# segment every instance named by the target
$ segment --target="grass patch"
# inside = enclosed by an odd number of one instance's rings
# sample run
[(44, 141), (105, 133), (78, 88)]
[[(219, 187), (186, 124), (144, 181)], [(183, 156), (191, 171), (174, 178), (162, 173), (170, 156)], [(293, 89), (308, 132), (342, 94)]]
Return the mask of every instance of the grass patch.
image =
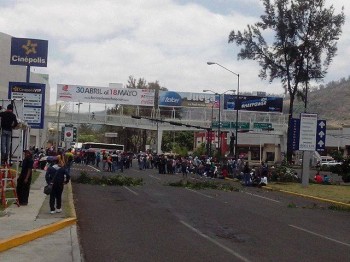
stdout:
[(301, 184), (297, 183), (269, 183), (267, 186), (275, 190), (282, 190), (289, 191), (294, 193), (306, 195), (321, 198), (327, 199), (348, 204), (350, 204), (350, 186), (340, 185), (330, 185), (314, 184), (310, 184), (306, 187)]
[(232, 185), (229, 183), (221, 183), (213, 181), (197, 181), (179, 180), (181, 181), (174, 182), (167, 184), (170, 186), (179, 187), (183, 187), (196, 190), (205, 189), (213, 189), (225, 191), (240, 191), (241, 187), (237, 187)]
[(72, 178), (72, 181), (78, 183), (96, 185), (101, 185), (122, 186), (138, 186), (143, 184), (143, 179), (141, 178), (136, 178), (126, 177), (121, 175), (103, 176), (89, 176), (86, 172), (82, 172), (79, 177)]

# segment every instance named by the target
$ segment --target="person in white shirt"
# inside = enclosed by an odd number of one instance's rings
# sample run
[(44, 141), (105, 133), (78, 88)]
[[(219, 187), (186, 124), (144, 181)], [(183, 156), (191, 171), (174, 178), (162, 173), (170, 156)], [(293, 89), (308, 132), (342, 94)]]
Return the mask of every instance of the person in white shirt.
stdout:
[(258, 186), (261, 187), (262, 186), (266, 186), (268, 182), (267, 179), (267, 177), (266, 176), (262, 176), (261, 178)]

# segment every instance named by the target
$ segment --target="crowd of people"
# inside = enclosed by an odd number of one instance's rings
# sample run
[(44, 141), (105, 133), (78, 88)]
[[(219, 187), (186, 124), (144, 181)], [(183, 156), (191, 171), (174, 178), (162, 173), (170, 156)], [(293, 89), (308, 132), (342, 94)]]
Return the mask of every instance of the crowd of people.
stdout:
[(264, 162), (261, 163), (261, 166), (251, 169), (248, 162), (243, 159), (234, 159), (232, 158), (226, 159), (220, 163), (215, 158), (203, 156), (204, 157), (182, 157), (174, 155), (166, 155), (162, 154), (160, 155), (141, 153), (137, 155), (138, 166), (140, 170), (152, 168), (157, 168), (160, 174), (173, 174), (178, 173), (186, 177), (190, 174), (196, 175), (201, 178), (221, 178), (230, 177), (240, 179), (246, 186), (255, 185), (261, 186), (267, 184), (269, 173), (268, 165)]
[(194, 156), (182, 157), (174, 155), (143, 153), (141, 152), (136, 155), (118, 151), (110, 152), (106, 150), (98, 151), (82, 151), (72, 152), (72, 149), (65, 150), (57, 150), (55, 155), (51, 147), (45, 150), (36, 148), (32, 148), (25, 151), (25, 157), (23, 160), (21, 173), (18, 178), (17, 187), (17, 191), (20, 205), (27, 205), (32, 173), (32, 169), (38, 167), (33, 162), (48, 155), (45, 168), (46, 172), (45, 177), (47, 184), (52, 184), (52, 190), (50, 194), (50, 213), (62, 212), (62, 194), (64, 187), (70, 180), (70, 170), (74, 162), (93, 166), (107, 172), (122, 172), (126, 169), (132, 167), (134, 157), (140, 170), (153, 169), (158, 169), (159, 174), (180, 174), (184, 177), (191, 175), (209, 179), (230, 177), (240, 179), (245, 186), (262, 186), (267, 185), (269, 173), (267, 164), (262, 162), (260, 166), (250, 169), (248, 161), (241, 159), (226, 159), (220, 162), (216, 159), (212, 157), (200, 157)]

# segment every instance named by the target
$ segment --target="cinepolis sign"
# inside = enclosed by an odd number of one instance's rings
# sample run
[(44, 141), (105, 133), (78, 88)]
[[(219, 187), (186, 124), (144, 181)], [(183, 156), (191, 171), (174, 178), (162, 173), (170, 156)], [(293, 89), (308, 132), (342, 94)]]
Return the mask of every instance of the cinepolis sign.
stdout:
[(14, 36), (11, 40), (11, 51), (10, 64), (13, 65), (33, 66), (40, 67), (47, 67), (48, 44), (48, 40), (43, 40), (23, 38), (14, 38)]

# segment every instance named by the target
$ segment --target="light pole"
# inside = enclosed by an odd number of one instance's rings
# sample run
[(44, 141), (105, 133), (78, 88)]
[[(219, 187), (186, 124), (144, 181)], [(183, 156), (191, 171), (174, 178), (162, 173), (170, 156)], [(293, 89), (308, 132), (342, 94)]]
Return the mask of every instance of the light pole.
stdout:
[(236, 111), (235, 130), (235, 138), (234, 155), (236, 160), (237, 160), (238, 146), (238, 125), (239, 107), (240, 103), (239, 102), (239, 95), (240, 79), (240, 75), (219, 64), (215, 62), (207, 62), (208, 65), (217, 65), (229, 72), (237, 76), (237, 91), (235, 107)]
[(83, 103), (79, 102), (76, 104), (78, 107), (78, 121), (77, 132), (76, 143), (78, 147), (79, 128), (80, 122), (80, 105)]
[(203, 92), (210, 92), (214, 94), (215, 96), (219, 96), (219, 101), (218, 99), (219, 104), (218, 119), (218, 147), (219, 155), (218, 153), (219, 161), (220, 163), (221, 161), (221, 153), (222, 155), (221, 148), (221, 96), (228, 92), (235, 92), (235, 90), (226, 90), (226, 91), (222, 93), (218, 93), (211, 90), (203, 90)]

